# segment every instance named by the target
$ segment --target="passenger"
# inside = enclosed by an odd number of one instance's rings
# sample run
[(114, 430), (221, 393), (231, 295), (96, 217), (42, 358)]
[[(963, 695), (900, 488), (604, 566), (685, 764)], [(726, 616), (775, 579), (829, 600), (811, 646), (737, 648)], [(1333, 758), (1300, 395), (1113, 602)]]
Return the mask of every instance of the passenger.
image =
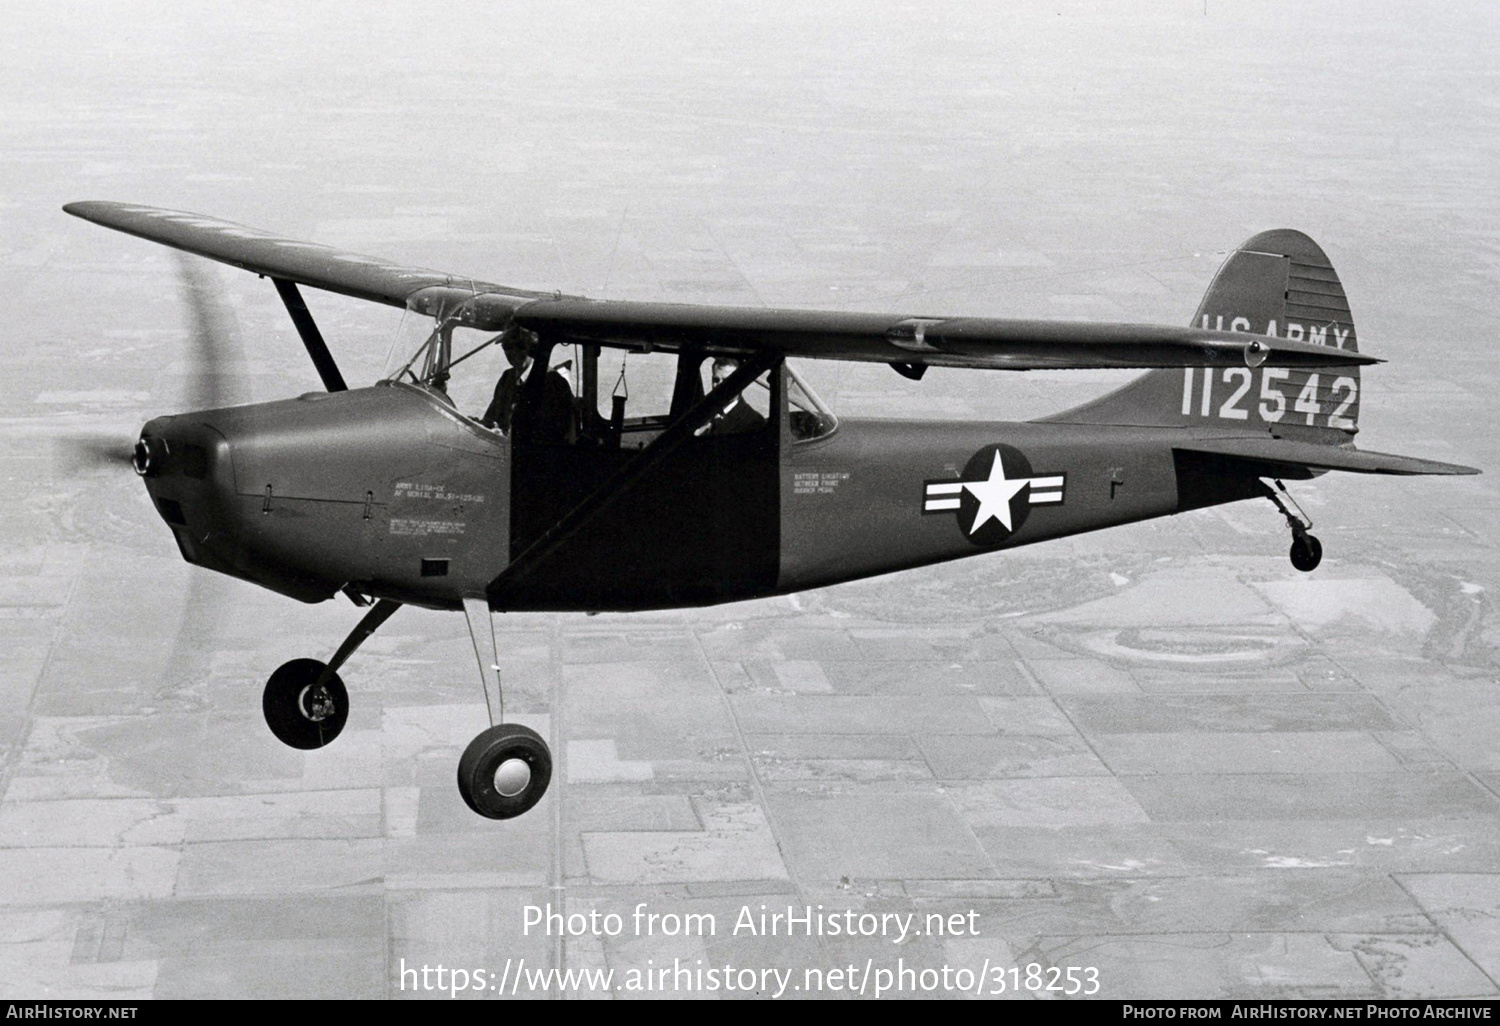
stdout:
[(531, 371), (538, 342), (536, 334), (522, 328), (511, 332), (500, 344), (510, 367), (503, 372), (497, 383), (491, 402), (479, 422), (510, 436), (520, 420), (527, 423), (527, 441), (573, 443), (577, 436), (577, 405), (566, 377), (555, 369), (547, 373), (537, 409), (533, 412), (524, 408), (522, 401), (526, 376)]
[[(728, 404), (705, 425), (697, 430), (696, 434), (722, 435), (752, 432), (764, 427), (766, 419), (743, 400), (741, 395), (737, 394), (730, 399)], [(712, 368), (712, 384), (717, 387), (740, 367), (739, 361), (731, 357), (720, 357), (715, 359)]]

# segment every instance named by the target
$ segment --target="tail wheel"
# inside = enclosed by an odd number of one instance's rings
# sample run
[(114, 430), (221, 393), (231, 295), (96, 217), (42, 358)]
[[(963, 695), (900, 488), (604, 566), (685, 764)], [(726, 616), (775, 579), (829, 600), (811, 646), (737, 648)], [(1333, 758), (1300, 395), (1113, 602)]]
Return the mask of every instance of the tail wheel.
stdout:
[(1290, 559), (1295, 568), (1303, 572), (1309, 572), (1313, 570), (1320, 564), (1322, 556), (1322, 547), (1320, 541), (1313, 535), (1303, 533), (1295, 536), (1290, 551)]
[(534, 731), (520, 724), (508, 723), (492, 727), (479, 734), (466, 749), (460, 761), (457, 774), (459, 791), (467, 805), (479, 815), (493, 819), (507, 819), (523, 814), (539, 801), (548, 787), (552, 771), (552, 760), (547, 743)]
[(272, 733), (287, 746), (304, 750), (317, 749), (330, 743), (338, 736), (347, 721), (349, 702), (346, 688), (337, 674), (331, 674), (321, 685), (316, 682), (327, 665), (314, 659), (297, 659), (285, 663), (272, 674), (263, 692), (263, 713)]

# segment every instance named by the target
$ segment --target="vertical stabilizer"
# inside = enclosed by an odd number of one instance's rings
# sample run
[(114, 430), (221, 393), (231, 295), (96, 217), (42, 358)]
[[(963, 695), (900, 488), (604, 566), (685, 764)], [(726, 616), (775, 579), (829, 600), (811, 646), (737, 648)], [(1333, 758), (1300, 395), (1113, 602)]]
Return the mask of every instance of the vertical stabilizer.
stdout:
[[(1175, 368), (1151, 371), (1110, 394), (1044, 420), (1052, 422), (1130, 425), (1177, 425), (1239, 427), (1280, 437), (1337, 444), (1350, 440), (1357, 430), (1360, 382), (1358, 368), (1229, 367)], [(1194, 327), (1255, 333), (1357, 351), (1357, 338), (1345, 292), (1328, 258), (1314, 241), (1299, 231), (1280, 229), (1257, 234), (1229, 256), (1218, 271), (1191, 322)]]

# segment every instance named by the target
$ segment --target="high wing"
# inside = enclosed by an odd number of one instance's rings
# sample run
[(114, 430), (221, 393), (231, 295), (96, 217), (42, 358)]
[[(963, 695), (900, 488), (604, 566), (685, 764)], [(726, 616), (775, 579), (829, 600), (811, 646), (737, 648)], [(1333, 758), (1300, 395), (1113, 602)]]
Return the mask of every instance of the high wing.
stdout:
[(743, 355), (767, 350), (789, 356), (887, 363), (909, 371), (931, 366), (1018, 370), (1176, 367), (1245, 364), (1340, 366), (1383, 362), (1361, 353), (1269, 336), (1170, 326), (798, 310), (596, 300), (513, 288), (395, 263), (283, 237), (206, 216), (139, 205), (94, 201), (68, 204), (64, 211), (98, 224), (277, 279), (422, 312), (486, 330), (502, 330), (514, 324), (536, 330), (559, 342), (588, 342), (637, 350), (694, 348), (711, 354)]
[(770, 348), (791, 356), (898, 364), (1016, 370), (1053, 369), (1148, 368), (1229, 364), (1342, 365), (1383, 362), (1351, 352), (1264, 336), (1163, 325), (956, 317), (942, 318), (834, 311), (751, 308), (565, 298), (537, 301), (518, 308), (513, 319), (519, 325), (552, 333), (560, 342), (590, 341), (613, 346), (675, 350), (692, 346), (711, 352), (742, 353)]

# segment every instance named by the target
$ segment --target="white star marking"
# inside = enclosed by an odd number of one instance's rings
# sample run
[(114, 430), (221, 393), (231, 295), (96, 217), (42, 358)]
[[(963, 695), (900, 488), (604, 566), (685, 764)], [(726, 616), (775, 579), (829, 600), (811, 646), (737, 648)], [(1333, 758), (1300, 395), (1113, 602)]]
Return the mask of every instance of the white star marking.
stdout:
[(992, 518), (999, 521), (1007, 531), (1013, 530), (1010, 505), (1010, 500), (1031, 481), (1026, 478), (1006, 479), (1000, 453), (997, 449), (987, 481), (963, 482), (963, 488), (979, 500), (980, 505), (969, 531), (970, 535), (974, 534)]

